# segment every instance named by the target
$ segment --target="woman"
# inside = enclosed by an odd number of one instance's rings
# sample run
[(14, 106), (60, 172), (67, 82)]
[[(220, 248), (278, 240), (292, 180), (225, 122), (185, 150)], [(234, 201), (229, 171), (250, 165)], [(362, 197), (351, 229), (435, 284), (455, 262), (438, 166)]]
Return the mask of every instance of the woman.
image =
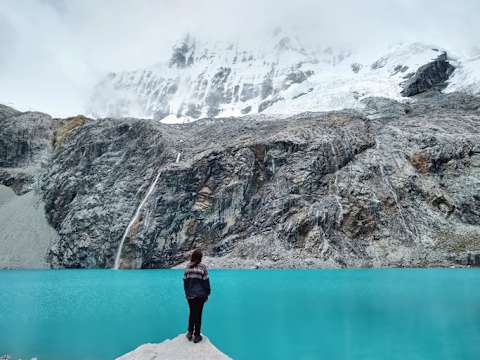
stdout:
[(193, 340), (194, 343), (198, 343), (202, 340), (201, 331), (201, 320), (204, 303), (207, 301), (210, 294), (210, 285), (207, 268), (202, 262), (202, 253), (200, 249), (197, 249), (192, 252), (190, 260), (185, 270), (183, 279), (184, 281), (184, 288), (190, 311), (189, 317), (188, 330), (186, 336), (189, 341)]

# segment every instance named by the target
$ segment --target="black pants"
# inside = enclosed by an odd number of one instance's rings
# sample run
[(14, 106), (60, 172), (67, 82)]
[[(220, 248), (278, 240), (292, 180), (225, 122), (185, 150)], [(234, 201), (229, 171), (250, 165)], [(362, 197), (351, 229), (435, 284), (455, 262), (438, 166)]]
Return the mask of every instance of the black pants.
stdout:
[(201, 321), (203, 308), (206, 298), (202, 297), (199, 297), (191, 299), (187, 299), (188, 301), (190, 311), (189, 318), (188, 331), (194, 333), (194, 335), (200, 335), (201, 327)]

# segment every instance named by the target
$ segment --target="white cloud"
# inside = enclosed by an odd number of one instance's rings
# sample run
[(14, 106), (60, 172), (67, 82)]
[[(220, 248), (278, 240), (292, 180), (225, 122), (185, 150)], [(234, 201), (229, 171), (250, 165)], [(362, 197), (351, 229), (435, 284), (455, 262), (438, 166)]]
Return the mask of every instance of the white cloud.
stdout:
[(372, 0), (368, 1), (348, 0), (228, 0), (20, 0), (0, 0), (0, 103), (9, 103), (22, 109), (35, 109), (63, 116), (83, 112), (85, 102), (92, 86), (105, 72), (141, 67), (167, 58), (173, 42), (185, 33), (190, 32), (201, 38), (208, 39), (252, 41), (272, 31), (278, 25), (295, 29), (306, 43), (347, 46), (364, 50), (399, 41), (424, 41), (457, 51), (463, 51), (480, 44), (480, 23), (477, 18), (480, 11), (480, 3), (475, 0), (460, 0), (455, 2), (442, 0)]

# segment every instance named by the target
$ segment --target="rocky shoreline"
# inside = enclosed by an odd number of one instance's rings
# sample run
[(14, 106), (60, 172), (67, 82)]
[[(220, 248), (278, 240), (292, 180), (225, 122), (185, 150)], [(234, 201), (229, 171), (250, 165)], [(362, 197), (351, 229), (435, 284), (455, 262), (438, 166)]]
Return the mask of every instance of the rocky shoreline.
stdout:
[[(10, 186), (18, 195), (34, 190), (43, 200), (47, 219), (58, 235), (47, 254), (48, 265), (55, 268), (111, 268), (120, 249), (121, 268), (151, 268), (172, 267), (182, 263), (194, 247), (202, 246), (214, 266), (277, 268), (428, 266), (479, 266), (480, 260), (480, 98), (457, 93), (449, 95), (430, 92), (403, 103), (381, 98), (366, 98), (363, 110), (302, 114), (284, 117), (259, 115), (238, 118), (206, 119), (183, 125), (166, 125), (155, 121), (129, 118), (94, 120), (79, 116), (67, 119), (55, 119), (42, 113), (22, 113), (4, 106), (0, 107), (0, 184)], [(139, 214), (126, 235), (122, 250), (118, 245), (136, 210)], [(144, 198), (156, 178), (151, 194)]]
[[(407, 261), (404, 259), (396, 263), (384, 264), (376, 264), (369, 261), (362, 261), (360, 260), (356, 263), (349, 264), (348, 267), (328, 260), (323, 260), (316, 258), (305, 258), (305, 257), (289, 259), (277, 259), (273, 260), (269, 259), (247, 259), (227, 257), (205, 257), (204, 262), (209, 269), (222, 270), (231, 270), (235, 269), (250, 270), (287, 270), (308, 270), (331, 269), (366, 269), (370, 268), (381, 269), (408, 268), (414, 269), (423, 268), (469, 268), (478, 266), (474, 259), (468, 260), (468, 254), (466, 261), (457, 261), (447, 260), (435, 263), (433, 262), (428, 263), (419, 261), (417, 262), (411, 260)], [(173, 269), (184, 269), (188, 261), (186, 261), (173, 267)]]

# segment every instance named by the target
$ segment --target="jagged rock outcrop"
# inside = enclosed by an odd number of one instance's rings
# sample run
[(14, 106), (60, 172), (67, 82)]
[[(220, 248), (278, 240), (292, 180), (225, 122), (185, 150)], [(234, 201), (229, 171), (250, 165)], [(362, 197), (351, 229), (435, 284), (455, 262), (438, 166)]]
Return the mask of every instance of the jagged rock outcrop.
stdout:
[[(164, 161), (165, 153), (164, 134), (157, 131), (154, 123), (134, 119), (112, 120), (88, 122), (76, 129), (75, 136), (66, 137), (61, 148), (54, 153), (52, 161), (45, 174), (42, 189), (49, 221), (59, 233), (61, 239), (51, 250), (52, 264), (70, 267), (111, 267), (110, 259), (115, 253), (119, 242), (104, 239), (115, 239), (121, 235), (132, 214), (130, 205), (135, 205), (152, 175), (152, 170)], [(73, 249), (68, 239), (70, 235), (75, 236)], [(95, 248), (95, 254), (90, 253)]]
[(153, 181), (158, 175), (158, 181), (126, 238), (121, 254), (120, 267), (168, 267), (182, 262), (193, 248), (200, 246), (211, 256), (229, 261), (247, 259), (271, 266), (424, 266), (436, 264), (475, 264), (480, 248), (480, 155), (479, 99), (459, 94), (450, 95), (432, 94), (419, 98), (416, 103), (402, 104), (386, 99), (368, 99), (363, 114), (355, 112), (309, 113), (284, 118), (261, 116), (232, 119), (201, 120), (187, 125), (165, 125), (137, 119), (109, 119), (87, 122), (75, 130), (55, 152), (43, 178), (42, 187), (49, 220), (59, 233), (59, 240), (50, 251), (50, 263), (56, 267), (112, 267), (124, 231)]
[(41, 166), (42, 162), (46, 160), (52, 134), (54, 130), (56, 121), (46, 114), (35, 112), (28, 112), (22, 113), (6, 106), (0, 106), (0, 185), (10, 186), (17, 194), (23, 194), (29, 191), (32, 187), (35, 180), (35, 175)]
[(30, 112), (22, 113), (6, 106), (0, 106), (0, 225), (2, 229), (0, 233), (0, 268), (40, 268), (49, 266), (46, 260), (46, 252), (55, 241), (56, 231), (47, 223), (41, 194), (37, 191), (39, 187), (39, 179), (50, 155), (50, 145), (56, 124), (55, 120), (48, 115), (36, 112)]
[[(120, 267), (169, 267), (183, 262), (193, 248), (200, 246), (218, 264), (278, 267), (479, 265), (480, 255), (480, 98), (457, 93), (446, 95), (433, 92), (417, 96), (415, 102), (400, 103), (384, 98), (366, 98), (364, 110), (301, 114), (288, 117), (259, 115), (233, 119), (206, 119), (183, 125), (170, 125), (134, 118), (92, 120), (80, 117), (51, 121), (43, 114), (7, 112), (25, 121), (3, 121), (7, 126), (9, 139), (1, 138), (13, 150), (16, 136), (23, 139), (27, 119), (39, 118), (30, 122), (33, 127), (52, 121), (28, 147), (33, 150), (15, 152), (16, 157), (4, 155), (15, 167), (31, 155), (38, 191), (43, 198), (48, 219), (59, 235), (49, 251), (48, 260), (52, 267), (112, 267), (123, 235), (140, 203), (145, 200), (136, 220), (130, 227), (120, 254)], [(150, 196), (144, 196), (155, 181)]]
[(401, 92), (401, 96), (410, 97), (422, 93), (435, 87), (443, 86), (455, 69), (455, 67), (448, 61), (446, 53), (443, 53), (435, 60), (420, 67), (410, 79), (406, 81)]
[[(118, 242), (104, 240), (120, 238), (150, 182), (161, 171), (160, 178), (140, 220), (124, 246), (123, 266), (155, 267), (172, 265), (181, 261), (194, 244), (211, 244), (213, 251), (224, 254), (230, 250), (239, 237), (239, 232), (253, 232), (250, 236), (259, 236), (273, 226), (281, 218), (268, 218), (257, 224), (256, 219), (271, 211), (271, 203), (261, 199), (276, 191), (280, 203), (291, 201), (288, 195), (293, 180), (288, 173), (280, 193), (272, 179), (280, 168), (295, 172), (302, 161), (309, 162), (319, 177), (335, 171), (335, 160), (342, 164), (374, 144), (367, 125), (358, 118), (346, 119), (334, 115), (320, 124), (316, 117), (299, 118), (295, 120), (274, 120), (256, 121), (252, 119), (209, 122), (208, 120), (185, 126), (169, 126), (133, 119), (92, 122), (80, 128), (74, 137), (67, 139), (62, 150), (56, 154), (45, 176), (44, 191), (47, 211), (50, 220), (62, 238), (51, 253), (52, 263), (62, 266), (111, 266)], [(330, 122), (344, 122), (354, 140), (346, 150), (341, 144), (343, 131), (336, 131)], [(334, 145), (338, 147), (338, 160), (333, 157)], [(123, 199), (112, 204), (111, 198)], [(335, 145), (330, 144), (329, 137), (336, 141)], [(328, 200), (325, 206), (330, 207), (334, 207)], [(80, 245), (72, 251), (72, 244)], [(175, 162), (180, 153), (180, 162)], [(236, 137), (239, 132), (245, 136)]]
[(8, 106), (0, 104), (0, 120), (3, 120), (10, 117), (15, 116), (20, 114), (21, 112)]

